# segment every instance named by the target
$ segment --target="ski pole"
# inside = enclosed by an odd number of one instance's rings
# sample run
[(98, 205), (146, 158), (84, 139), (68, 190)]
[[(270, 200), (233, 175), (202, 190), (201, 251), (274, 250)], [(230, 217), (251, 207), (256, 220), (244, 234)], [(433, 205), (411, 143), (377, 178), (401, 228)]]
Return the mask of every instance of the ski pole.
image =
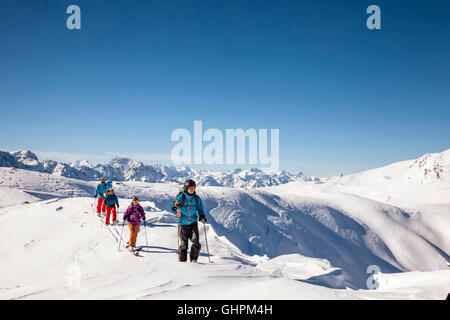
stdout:
[(180, 245), (180, 226), (177, 221), (177, 227), (178, 243), (177, 252), (178, 256), (180, 253), (180, 249), (179, 251)]
[(209, 249), (207, 239), (206, 227), (205, 223), (203, 223), (204, 225), (205, 240), (206, 244), (208, 257), (209, 263), (211, 263), (210, 258)]
[(181, 213), (179, 209), (178, 208), (177, 215), (177, 234), (178, 242), (177, 253), (179, 257), (180, 255), (180, 227), (181, 217)]
[(97, 198), (94, 198), (94, 201), (92, 205), (90, 206), (92, 206), (92, 210), (95, 215), (95, 207)]
[(148, 246), (148, 241), (146, 227), (146, 222), (144, 219), (144, 223), (145, 233), (146, 241), (147, 251), (149, 247)]
[(125, 224), (125, 220), (123, 223), (123, 225), (120, 238), (119, 241), (118, 251), (121, 251), (120, 248), (122, 237), (124, 229)]

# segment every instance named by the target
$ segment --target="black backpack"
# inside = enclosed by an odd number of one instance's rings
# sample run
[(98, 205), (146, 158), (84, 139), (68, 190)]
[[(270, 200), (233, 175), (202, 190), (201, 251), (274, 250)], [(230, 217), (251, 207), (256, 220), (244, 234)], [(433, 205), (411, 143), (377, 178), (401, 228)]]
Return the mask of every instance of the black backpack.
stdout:
[[(180, 194), (182, 195), (182, 199), (180, 205), (179, 204), (178, 208), (182, 208), (184, 205), (186, 198), (186, 196), (184, 192), (181, 191), (177, 194), (176, 199)], [(197, 194), (196, 193), (194, 194), (196, 205), (196, 210), (198, 211), (199, 198)]]

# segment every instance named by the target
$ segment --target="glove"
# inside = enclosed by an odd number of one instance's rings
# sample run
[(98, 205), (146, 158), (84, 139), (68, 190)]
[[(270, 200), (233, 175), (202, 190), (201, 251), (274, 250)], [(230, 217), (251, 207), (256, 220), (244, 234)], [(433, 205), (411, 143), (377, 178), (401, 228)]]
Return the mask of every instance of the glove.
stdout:
[(97, 195), (94, 195), (94, 198), (97, 198)]
[(172, 211), (177, 211), (179, 204), (180, 206), (180, 201), (177, 199), (176, 199), (173, 206), (171, 207)]
[(123, 221), (126, 222), (129, 220), (126, 218), (124, 218)]
[(146, 218), (144, 217), (143, 216), (142, 221), (146, 221)]
[(205, 216), (201, 216), (200, 219), (201, 222), (206, 223), (207, 221), (207, 220)]

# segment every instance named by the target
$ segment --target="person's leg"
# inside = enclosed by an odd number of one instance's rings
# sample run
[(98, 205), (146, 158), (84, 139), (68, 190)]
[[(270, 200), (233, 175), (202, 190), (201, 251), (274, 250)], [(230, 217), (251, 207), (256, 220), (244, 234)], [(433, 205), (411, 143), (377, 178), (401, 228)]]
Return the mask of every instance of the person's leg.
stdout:
[(201, 245), (199, 241), (199, 234), (198, 223), (196, 222), (191, 225), (192, 227), (191, 242), (192, 242), (190, 254), (190, 261), (197, 260), (200, 252), (201, 246)]
[(128, 223), (129, 230), (130, 232), (130, 236), (128, 244), (128, 246), (132, 246), (134, 245), (133, 240), (135, 236), (134, 234), (134, 230), (135, 230), (133, 225), (130, 223)]
[(106, 205), (104, 201), (104, 198), (102, 201), (102, 205), (101, 210), (102, 208), (102, 213), (105, 213), (106, 211)]
[(97, 213), (100, 213), (101, 211), (101, 207), (102, 209), (104, 199), (102, 198), (98, 198), (97, 207)]
[(107, 206), (106, 209), (106, 219), (105, 223), (108, 224), (109, 224), (109, 221), (112, 207)]
[(137, 237), (139, 231), (139, 227), (141, 226), (137, 225), (135, 226), (133, 226), (133, 236), (130, 240), (130, 246), (135, 247), (136, 247), (136, 243)]
[(189, 233), (189, 226), (183, 226), (183, 224), (180, 228), (180, 238), (179, 257), (179, 261), (182, 262), (186, 262), (187, 260), (188, 239)]
[(116, 206), (114, 205), (115, 206), (111, 208), (112, 210), (112, 218), (113, 222), (115, 222), (117, 218), (116, 211)]

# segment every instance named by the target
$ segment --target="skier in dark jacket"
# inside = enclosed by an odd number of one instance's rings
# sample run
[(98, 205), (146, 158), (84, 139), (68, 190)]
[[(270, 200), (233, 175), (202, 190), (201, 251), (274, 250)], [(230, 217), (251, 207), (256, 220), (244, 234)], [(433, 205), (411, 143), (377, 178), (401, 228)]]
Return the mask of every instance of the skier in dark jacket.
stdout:
[(117, 197), (115, 194), (113, 189), (109, 189), (106, 198), (104, 199), (104, 203), (106, 206), (106, 222), (105, 220), (106, 225), (108, 225), (110, 220), (110, 216), (112, 212), (112, 224), (113, 224), (117, 223), (116, 212), (116, 205), (118, 209), (119, 207), (119, 202)]
[(143, 207), (137, 202), (139, 201), (137, 197), (133, 197), (131, 205), (127, 209), (124, 213), (123, 219), (125, 222), (128, 221), (128, 226), (130, 230), (130, 239), (128, 243), (127, 248), (132, 252), (136, 250), (136, 241), (140, 226), (140, 222), (146, 220), (145, 213)]
[(206, 224), (207, 219), (206, 219), (202, 200), (196, 193), (196, 183), (192, 180), (187, 180), (182, 191), (177, 196), (171, 208), (172, 212), (177, 214), (177, 218), (179, 237), (181, 241), (178, 251), (179, 259), (180, 262), (186, 262), (187, 258), (188, 240), (190, 239), (192, 243), (190, 254), (190, 262), (197, 262), (201, 247), (199, 240), (198, 220)]

